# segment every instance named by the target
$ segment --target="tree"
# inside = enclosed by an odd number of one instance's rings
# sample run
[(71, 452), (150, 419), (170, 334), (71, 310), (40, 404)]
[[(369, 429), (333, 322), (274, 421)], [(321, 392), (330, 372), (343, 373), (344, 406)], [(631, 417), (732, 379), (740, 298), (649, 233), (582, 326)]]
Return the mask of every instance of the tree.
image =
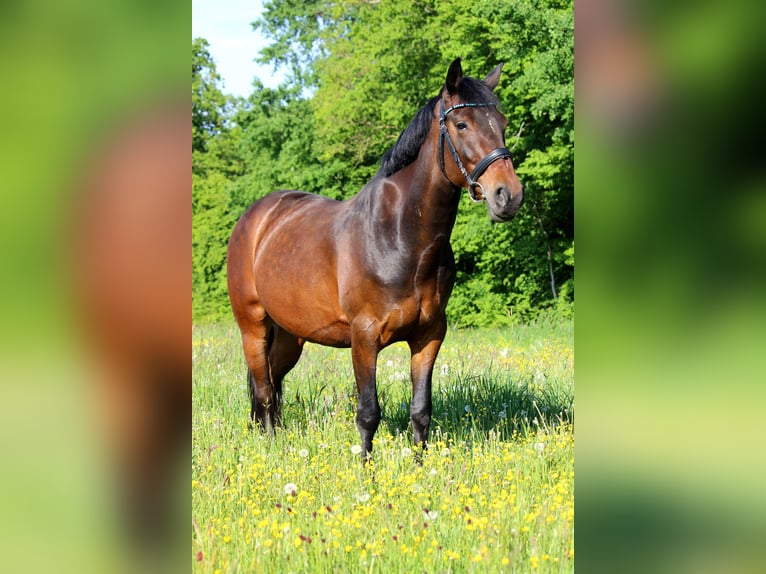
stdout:
[[(235, 111), (227, 115), (225, 102), (216, 96), (216, 75), (202, 43), (195, 52), (206, 75), (199, 73), (204, 113), (196, 124), (205, 152), (195, 163), (195, 173), (223, 173), (229, 183), (210, 180), (198, 188), (227, 206), (218, 216), (231, 218), (253, 200), (279, 188), (296, 188), (340, 199), (352, 196), (378, 170), (379, 160), (415, 114), (440, 89), (449, 62), (459, 55), (468, 74), (480, 78), (500, 62), (505, 62), (504, 72), (496, 91), (510, 124), (506, 139), (525, 190), (525, 205), (511, 224), (493, 225), (483, 209), (464, 198), (452, 236), (459, 276), (447, 313), (451, 322), (468, 326), (527, 318), (548, 307), (570, 310), (574, 292), (573, 201), (574, 128), (573, 79), (573, 4), (571, 0), (480, 0), (468, 3), (456, 0), (313, 0), (308, 2), (269, 0), (256, 27), (272, 41), (261, 53), (261, 61), (292, 70), (286, 85), (273, 91), (256, 84), (250, 98), (235, 103)], [(225, 242), (222, 229), (205, 239)], [(209, 283), (213, 278), (200, 272), (196, 276)], [(212, 230), (212, 221), (199, 220)], [(223, 296), (214, 289), (210, 296)]]
[(208, 140), (221, 131), (224, 121), (224, 107), (226, 103), (226, 99), (219, 87), (221, 79), (214, 62), (209, 52), (209, 44), (204, 38), (195, 38), (192, 43), (192, 149), (201, 152), (206, 151)]
[(192, 291), (192, 317), (219, 317), (227, 311), (227, 297), (225, 267), (226, 247), (230, 231), (243, 209), (241, 205), (232, 201), (233, 182), (243, 175), (245, 167), (237, 145), (242, 131), (228, 122), (233, 106), (230, 98), (223, 94), (219, 86), (220, 80), (215, 64), (208, 50), (209, 44), (204, 38), (198, 38), (192, 41)]

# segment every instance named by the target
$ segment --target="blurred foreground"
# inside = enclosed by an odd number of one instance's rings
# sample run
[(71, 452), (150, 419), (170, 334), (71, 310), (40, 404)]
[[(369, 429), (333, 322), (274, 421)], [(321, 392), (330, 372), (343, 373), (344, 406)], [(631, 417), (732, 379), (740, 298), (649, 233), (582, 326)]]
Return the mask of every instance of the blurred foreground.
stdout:
[(0, 20), (0, 45), (3, 49), (1, 107), (5, 111), (0, 141), (0, 254), (4, 266), (0, 289), (0, 382), (0, 440), (4, 471), (0, 480), (0, 548), (5, 572), (169, 572), (186, 566), (179, 536), (189, 524), (189, 488), (185, 468), (190, 445), (190, 146), (188, 80), (188, 39), (190, 8), (179, 2), (155, 4), (35, 1), (4, 6)]
[(766, 56), (762, 31), (764, 7), (758, 3), (709, 1), (672, 3), (583, 0), (576, 7), (577, 196), (578, 290), (576, 327), (578, 432), (576, 496), (578, 522), (577, 567), (584, 572), (753, 572), (766, 570), (762, 542), (766, 537), (766, 495), (762, 487), (766, 462), (763, 404), (766, 392), (766, 176), (761, 139), (764, 122), (762, 69)]

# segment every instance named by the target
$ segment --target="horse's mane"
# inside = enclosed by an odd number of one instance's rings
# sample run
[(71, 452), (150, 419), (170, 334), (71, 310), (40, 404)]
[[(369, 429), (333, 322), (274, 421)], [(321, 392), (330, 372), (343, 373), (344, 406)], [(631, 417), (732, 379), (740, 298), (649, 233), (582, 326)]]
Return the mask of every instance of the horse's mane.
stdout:
[[(440, 99), (440, 95), (437, 95), (418, 111), (411, 123), (402, 131), (394, 146), (385, 153), (381, 160), (381, 166), (378, 173), (388, 177), (416, 160), (420, 149), (430, 130), (433, 111)], [(461, 101), (465, 103), (491, 103), (498, 104), (498, 100), (489, 87), (482, 81), (463, 76), (458, 92)]]

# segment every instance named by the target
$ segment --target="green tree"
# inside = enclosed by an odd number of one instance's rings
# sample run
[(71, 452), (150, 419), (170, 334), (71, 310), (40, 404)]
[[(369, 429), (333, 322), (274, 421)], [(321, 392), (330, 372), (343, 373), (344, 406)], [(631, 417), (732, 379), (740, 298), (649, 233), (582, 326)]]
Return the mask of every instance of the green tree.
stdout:
[(509, 123), (508, 141), (518, 173), (525, 187), (525, 205), (512, 223), (494, 226), (488, 223), (481, 210), (462, 208), (452, 237), (458, 264), (458, 280), (449, 311), (453, 322), (481, 325), (489, 317), (496, 321), (528, 318), (543, 308), (554, 307), (570, 312), (574, 294), (573, 259), (565, 255), (573, 245), (574, 86), (573, 73), (573, 7), (571, 1), (551, 0), (514, 0), (499, 2), (485, 0), (469, 4), (450, 2), (450, 9), (440, 4), (439, 27), (448, 27), (454, 21), (445, 50), (465, 50), (465, 59), (472, 69), (497, 61), (505, 63), (503, 76), (496, 92), (504, 104)]
[(224, 109), (226, 102), (226, 98), (219, 88), (221, 80), (209, 51), (209, 43), (203, 38), (197, 38), (192, 41), (192, 149), (200, 152), (207, 151), (207, 141), (222, 130), (224, 120)]
[(192, 43), (192, 316), (196, 318), (217, 318), (227, 311), (227, 297), (225, 267), (227, 241), (234, 223), (244, 209), (232, 194), (235, 189), (234, 182), (245, 174), (245, 163), (239, 149), (242, 129), (229, 121), (235, 102), (221, 91), (220, 78), (206, 40), (197, 37)]
[[(459, 273), (448, 313), (453, 324), (474, 325), (526, 319), (548, 306), (570, 311), (574, 293), (573, 198), (574, 129), (573, 80), (573, 5), (571, 0), (480, 0), (470, 3), (453, 0), (315, 0), (300, 3), (289, 0), (269, 0), (256, 27), (272, 41), (259, 59), (274, 66), (286, 66), (291, 73), (285, 86), (271, 90), (257, 83), (248, 99), (236, 101), (234, 113), (227, 113), (227, 103), (216, 96), (217, 80), (203, 44), (196, 51), (208, 75), (201, 75), (208, 123), (199, 123), (205, 152), (195, 160), (195, 173), (202, 175), (195, 192), (213, 202), (203, 209), (232, 223), (251, 201), (279, 188), (296, 188), (341, 199), (352, 196), (377, 171), (379, 159), (422, 105), (440, 89), (449, 61), (460, 55), (468, 75), (482, 77), (498, 63), (505, 62), (504, 73), (496, 91), (510, 122), (506, 140), (525, 188), (526, 204), (511, 224), (492, 225), (483, 209), (464, 198), (452, 237)], [(212, 248), (195, 263), (195, 277), (209, 287), (204, 296), (222, 297), (218, 252)], [(224, 226), (217, 228), (206, 215), (197, 221), (207, 229), (195, 241), (226, 242)]]

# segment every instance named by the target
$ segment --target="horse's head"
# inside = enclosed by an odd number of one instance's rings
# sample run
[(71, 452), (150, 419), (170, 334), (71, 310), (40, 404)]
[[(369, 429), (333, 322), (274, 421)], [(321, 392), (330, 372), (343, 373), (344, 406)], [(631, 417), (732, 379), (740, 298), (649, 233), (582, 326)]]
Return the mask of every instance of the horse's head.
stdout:
[(486, 201), (490, 217), (493, 221), (502, 222), (512, 219), (523, 203), (523, 189), (512, 164), (510, 153), (505, 147), (504, 132), (508, 121), (497, 108), (498, 101), (492, 92), (499, 82), (502, 64), (498, 66), (482, 81), (463, 76), (459, 57), (449, 67), (439, 106), (440, 125), (439, 142), (439, 159), (442, 172), (453, 185), (461, 185), (469, 190), (471, 198), (477, 201)]

